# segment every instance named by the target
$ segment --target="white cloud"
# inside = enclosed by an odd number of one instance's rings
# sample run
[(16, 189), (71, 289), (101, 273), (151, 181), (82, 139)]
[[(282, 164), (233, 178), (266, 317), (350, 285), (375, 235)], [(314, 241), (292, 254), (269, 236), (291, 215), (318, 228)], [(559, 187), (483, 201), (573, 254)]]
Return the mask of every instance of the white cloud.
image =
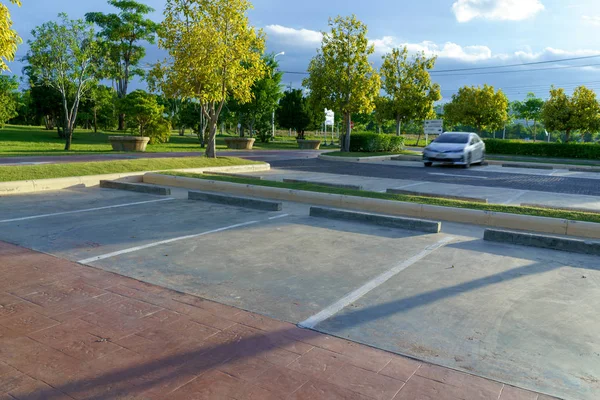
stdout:
[[(600, 50), (585, 49), (573, 50), (564, 50), (549, 47), (537, 52), (528, 47), (512, 53), (495, 53), (486, 45), (462, 45), (451, 42), (440, 44), (429, 41), (425, 41), (417, 43), (412, 43), (400, 40), (392, 36), (385, 36), (380, 38), (370, 39), (370, 43), (375, 46), (375, 56), (378, 58), (396, 48), (407, 47), (410, 53), (424, 52), (427, 56), (436, 56), (440, 59), (464, 64), (472, 64), (477, 63), (485, 65), (487, 61), (496, 65), (525, 63), (596, 55), (600, 55)], [(268, 25), (265, 29), (269, 35), (270, 41), (278, 46), (284, 45), (291, 50), (295, 48), (300, 52), (306, 54), (307, 50), (312, 50), (319, 47), (322, 39), (322, 33), (317, 31), (291, 28), (279, 25)], [(589, 63), (595, 63), (599, 61), (593, 60)], [(286, 49), (286, 53), (293, 53)]]
[(455, 43), (450, 42), (440, 45), (430, 41), (424, 41), (420, 43), (405, 43), (397, 42), (394, 37), (388, 36), (379, 39), (370, 40), (375, 47), (376, 54), (382, 55), (389, 52), (394, 48), (401, 48), (406, 46), (411, 53), (423, 52), (429, 56), (436, 56), (443, 58), (463, 61), (468, 62), (484, 61), (493, 58), (492, 52), (489, 47), (480, 45), (470, 46), (461, 46)]
[(481, 18), (491, 20), (521, 21), (532, 17), (545, 9), (540, 0), (458, 0), (453, 4), (452, 8), (458, 22), (467, 22), (477, 18)]
[(280, 43), (296, 46), (316, 48), (320, 46), (323, 37), (322, 33), (317, 31), (304, 29), (296, 29), (279, 25), (267, 25), (264, 29), (268, 34), (277, 38)]
[(584, 15), (583, 17), (582, 15), (582, 20), (586, 22), (587, 23), (597, 26), (600, 26), (600, 16), (592, 16)]

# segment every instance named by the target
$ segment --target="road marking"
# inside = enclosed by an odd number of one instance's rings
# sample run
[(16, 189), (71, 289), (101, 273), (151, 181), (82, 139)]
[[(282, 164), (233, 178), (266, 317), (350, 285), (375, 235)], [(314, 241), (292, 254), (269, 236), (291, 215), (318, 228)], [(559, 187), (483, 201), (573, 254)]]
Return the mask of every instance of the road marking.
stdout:
[(443, 173), (429, 173), (429, 175), (448, 176), (458, 177), (465, 178), (484, 179), (490, 179), (487, 177), (476, 176), (468, 175), (453, 174)]
[(383, 284), (401, 272), (432, 253), (454, 240), (454, 237), (447, 237), (426, 248), (421, 252), (372, 280), (339, 300), (318, 313), (299, 323), (298, 325), (303, 328), (311, 329), (320, 323), (328, 319), (376, 288)]
[(249, 222), (241, 223), (196, 234), (179, 237), (130, 248), (103, 255), (93, 257), (78, 261), (81, 264), (86, 264), (114, 257), (119, 255), (126, 254), (158, 246), (188, 239), (190, 239), (237, 228), (254, 224), (260, 221), (251, 221)]
[(279, 215), (268, 218), (270, 220), (274, 220), (284, 218), (290, 215), (288, 214), (281, 214), (283, 215)]
[(153, 200), (131, 203), (121, 204), (101, 207), (86, 209), (78, 210), (62, 212), (46, 214), (24, 217), (4, 220), (0, 220), (0, 223), (13, 222), (29, 220), (48, 217), (80, 213), (102, 210), (117, 208), (127, 207), (137, 205), (152, 203), (174, 200), (176, 198), (166, 198), (162, 199)]
[(521, 191), (506, 201), (501, 204), (503, 204), (507, 205), (515, 202), (520, 198), (527, 193), (529, 192), (525, 190), (524, 190), (522, 191)]

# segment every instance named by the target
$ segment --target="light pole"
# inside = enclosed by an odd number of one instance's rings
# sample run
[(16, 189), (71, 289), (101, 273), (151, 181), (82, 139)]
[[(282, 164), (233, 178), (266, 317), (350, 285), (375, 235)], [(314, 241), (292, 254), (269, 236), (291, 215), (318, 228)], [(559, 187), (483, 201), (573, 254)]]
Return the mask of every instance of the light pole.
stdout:
[[(275, 111), (273, 108), (272, 115), (272, 137), (274, 140), (275, 136)], [(274, 56), (274, 60), (275, 59), (279, 56), (284, 56), (285, 54), (286, 53), (282, 51)]]

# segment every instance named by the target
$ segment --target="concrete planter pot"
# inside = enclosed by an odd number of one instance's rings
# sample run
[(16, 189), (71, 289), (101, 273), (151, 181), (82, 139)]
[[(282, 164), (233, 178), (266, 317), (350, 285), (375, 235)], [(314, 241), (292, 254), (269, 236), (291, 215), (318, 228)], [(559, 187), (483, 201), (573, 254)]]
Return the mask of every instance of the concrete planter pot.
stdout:
[(255, 142), (255, 138), (235, 137), (232, 137), (224, 139), (228, 149), (248, 150), (252, 150), (253, 146)]
[(321, 141), (319, 140), (297, 140), (300, 149), (320, 150)]
[(109, 140), (112, 146), (113, 151), (130, 152), (145, 152), (147, 144), (150, 140), (150, 137), (130, 136), (109, 136)]

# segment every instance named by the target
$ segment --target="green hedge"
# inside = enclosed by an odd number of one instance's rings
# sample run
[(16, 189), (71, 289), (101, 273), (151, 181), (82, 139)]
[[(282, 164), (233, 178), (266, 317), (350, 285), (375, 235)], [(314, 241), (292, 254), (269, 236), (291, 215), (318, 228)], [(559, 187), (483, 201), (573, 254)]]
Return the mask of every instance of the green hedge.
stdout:
[(487, 154), (510, 155), (549, 157), (583, 159), (600, 159), (600, 144), (563, 143), (552, 143), (538, 142), (538, 143), (514, 141), (495, 139), (484, 139)]
[(405, 138), (387, 134), (359, 133), (361, 134), (352, 134), (350, 144), (350, 152), (398, 152), (403, 150), (404, 146), (404, 139)]

